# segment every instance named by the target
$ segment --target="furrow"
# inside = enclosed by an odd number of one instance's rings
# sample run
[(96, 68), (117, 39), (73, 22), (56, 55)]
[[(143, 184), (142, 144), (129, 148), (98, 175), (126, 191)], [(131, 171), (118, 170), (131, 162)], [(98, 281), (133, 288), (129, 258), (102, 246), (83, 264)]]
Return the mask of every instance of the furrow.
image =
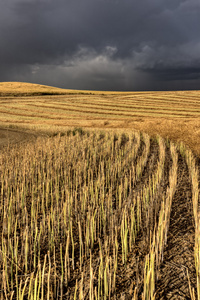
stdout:
[(193, 210), (191, 201), (192, 197), (192, 189), (188, 170), (185, 159), (179, 154), (178, 165), (178, 178), (176, 191), (173, 198), (171, 210), (170, 221), (167, 244), (164, 250), (163, 261), (160, 267), (158, 280), (156, 284), (156, 299), (191, 299), (189, 286), (189, 282), (187, 274), (189, 274), (189, 276), (192, 288), (194, 288), (196, 283), (195, 278), (194, 243), (195, 238)]

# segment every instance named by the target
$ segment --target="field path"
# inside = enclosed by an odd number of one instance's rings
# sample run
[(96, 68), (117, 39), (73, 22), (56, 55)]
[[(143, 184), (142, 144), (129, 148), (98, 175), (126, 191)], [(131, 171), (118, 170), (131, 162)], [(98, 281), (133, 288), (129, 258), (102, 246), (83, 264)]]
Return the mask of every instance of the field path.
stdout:
[(170, 220), (167, 245), (164, 252), (164, 259), (160, 269), (160, 277), (156, 286), (156, 299), (180, 299), (182, 300), (191, 299), (189, 289), (187, 271), (188, 271), (191, 283), (191, 287), (195, 289), (196, 283), (196, 275), (194, 257), (194, 244), (195, 236), (194, 221), (192, 203), (192, 189), (189, 174), (185, 160), (179, 154), (178, 169), (178, 177), (177, 188), (173, 199)]

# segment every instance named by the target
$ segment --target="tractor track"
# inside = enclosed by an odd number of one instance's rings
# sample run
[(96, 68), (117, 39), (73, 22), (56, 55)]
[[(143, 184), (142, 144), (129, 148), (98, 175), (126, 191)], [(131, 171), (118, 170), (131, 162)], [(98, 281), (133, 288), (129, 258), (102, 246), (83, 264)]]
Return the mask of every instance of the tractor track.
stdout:
[(177, 188), (173, 199), (171, 211), (170, 221), (167, 244), (164, 251), (164, 260), (160, 267), (160, 271), (159, 278), (156, 285), (156, 299), (178, 299), (182, 300), (191, 299), (190, 295), (188, 275), (191, 283), (191, 287), (195, 289), (196, 283), (196, 276), (194, 256), (194, 251), (195, 233), (193, 212), (192, 203), (192, 187), (188, 169), (185, 161), (179, 153), (178, 166), (178, 175)]

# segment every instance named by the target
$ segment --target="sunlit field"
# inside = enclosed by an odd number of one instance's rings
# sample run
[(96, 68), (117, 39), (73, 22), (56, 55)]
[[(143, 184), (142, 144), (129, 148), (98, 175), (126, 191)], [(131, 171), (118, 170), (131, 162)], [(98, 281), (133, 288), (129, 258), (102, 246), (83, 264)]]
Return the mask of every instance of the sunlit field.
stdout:
[(59, 136), (45, 140), (41, 139), (26, 146), (14, 146), (1, 153), (0, 196), (0, 228), (2, 233), (0, 239), (1, 299), (161, 299), (165, 295), (175, 294), (177, 289), (183, 298), (200, 296), (199, 272), (200, 240), (198, 205), (198, 171), (193, 154), (182, 145), (178, 146), (159, 137), (151, 139), (147, 134), (136, 132), (130, 134), (92, 133), (80, 131), (70, 131), (64, 136)]
[(113, 129), (131, 130), (136, 129), (154, 135), (159, 134), (163, 137), (167, 137), (175, 141), (182, 141), (200, 155), (200, 91), (154, 92), (105, 92), (85, 91), (67, 90), (44, 86), (22, 83), (10, 83), (0, 83), (0, 127), (36, 130), (52, 132), (65, 132), (70, 128), (76, 127), (108, 130)]
[(17, 300), (61, 299), (65, 300), (78, 299), (101, 300), (112, 299), (136, 300), (185, 299), (200, 300), (200, 224), (199, 201), (199, 150), (198, 129), (200, 92), (169, 92), (123, 93), (62, 90), (48, 87), (18, 83), (0, 84), (0, 245), (0, 299)]

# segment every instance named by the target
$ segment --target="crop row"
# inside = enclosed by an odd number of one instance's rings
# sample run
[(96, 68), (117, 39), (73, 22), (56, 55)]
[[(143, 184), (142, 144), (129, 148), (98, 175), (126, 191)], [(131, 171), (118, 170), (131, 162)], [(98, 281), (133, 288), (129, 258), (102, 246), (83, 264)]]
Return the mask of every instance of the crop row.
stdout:
[[(159, 274), (159, 267), (163, 258), (163, 252), (167, 239), (171, 206), (176, 187), (177, 173), (177, 150), (174, 144), (170, 143), (169, 150), (173, 161), (168, 176), (169, 183), (167, 189), (163, 190), (164, 173), (167, 144), (161, 137), (157, 137), (156, 142), (158, 153), (152, 173), (148, 171), (148, 163), (152, 154), (150, 150), (152, 141), (148, 135), (135, 132), (128, 134), (94, 133), (67, 136), (48, 139), (38, 139), (36, 143), (22, 148), (17, 147), (6, 151), (0, 156), (0, 230), (1, 234), (0, 239), (0, 294), (2, 299), (118, 299), (124, 295), (119, 285), (121, 269), (127, 269), (140, 237), (150, 245), (149, 250), (143, 261), (142, 288), (139, 289), (140, 274), (135, 275), (135, 283), (130, 296), (134, 299), (154, 299), (155, 291), (155, 283)], [(198, 195), (194, 192), (193, 197), (196, 231), (195, 255), (197, 270), (197, 284), (199, 293), (199, 283), (200, 237), (198, 216), (196, 215)], [(193, 157), (184, 150), (186, 154), (189, 168), (195, 172), (191, 173), (194, 191), (198, 190), (198, 177)]]

